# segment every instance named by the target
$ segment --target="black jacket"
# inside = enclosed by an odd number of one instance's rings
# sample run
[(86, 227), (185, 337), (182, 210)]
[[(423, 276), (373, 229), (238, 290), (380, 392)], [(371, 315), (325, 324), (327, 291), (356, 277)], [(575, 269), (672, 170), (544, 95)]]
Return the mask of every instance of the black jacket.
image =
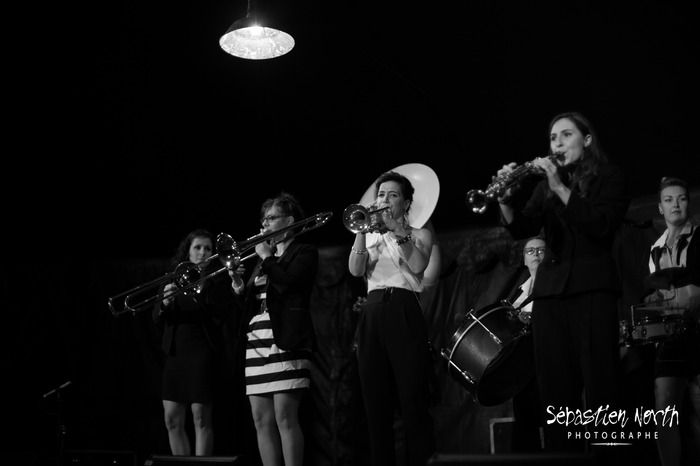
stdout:
[(629, 205), (624, 176), (618, 168), (610, 165), (603, 165), (592, 182), (585, 197), (574, 189), (566, 206), (549, 189), (546, 178), (538, 184), (522, 211), (516, 211), (513, 222), (505, 226), (517, 240), (537, 235), (543, 228), (548, 251), (538, 268), (538, 275), (533, 292), (533, 297), (571, 295), (586, 291), (599, 290), (619, 291), (619, 282), (612, 254), (613, 241)]
[[(231, 281), (227, 274), (220, 274), (204, 281), (201, 292), (195, 295), (178, 294), (171, 305), (165, 309), (159, 300), (154, 307), (153, 314), (153, 321), (162, 329), (162, 348), (166, 355), (170, 354), (174, 340), (175, 331), (180, 324), (191, 324), (200, 325), (211, 349), (218, 352), (222, 347), (222, 324), (229, 319), (235, 311), (235, 300), (230, 291)], [(211, 273), (220, 264), (213, 262), (203, 273)]]
[(258, 303), (254, 296), (255, 290), (252, 284), (258, 269), (268, 276), (268, 284), (266, 294), (266, 301), (276, 345), (284, 350), (305, 349), (313, 349), (315, 342), (312, 322), (309, 310), (309, 302), (316, 276), (318, 265), (318, 252), (316, 248), (310, 245), (293, 241), (287, 248), (284, 254), (280, 257), (271, 256), (258, 263), (249, 281), (245, 295), (249, 317), (258, 311)]

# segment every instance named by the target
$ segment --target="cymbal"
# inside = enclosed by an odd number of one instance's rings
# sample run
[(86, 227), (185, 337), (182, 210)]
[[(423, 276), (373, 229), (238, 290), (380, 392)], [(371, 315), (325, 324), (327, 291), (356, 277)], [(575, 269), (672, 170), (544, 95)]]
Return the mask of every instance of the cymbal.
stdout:
[[(411, 183), (414, 189), (413, 199), (408, 214), (408, 222), (414, 228), (418, 229), (425, 226), (433, 212), (438, 202), (440, 187), (439, 180), (436, 174), (429, 166), (418, 163), (409, 163), (397, 167), (390, 170), (398, 173), (406, 177)], [(375, 184), (378, 176), (373, 183), (369, 186), (363, 195), (359, 203), (367, 208), (374, 202), (376, 191)]]

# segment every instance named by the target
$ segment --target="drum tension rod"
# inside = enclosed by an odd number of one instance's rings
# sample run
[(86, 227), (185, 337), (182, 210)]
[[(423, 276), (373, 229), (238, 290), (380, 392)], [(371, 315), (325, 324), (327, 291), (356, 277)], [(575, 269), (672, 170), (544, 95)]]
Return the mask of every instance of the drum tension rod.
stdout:
[(454, 367), (456, 371), (457, 371), (466, 379), (469, 384), (475, 385), (474, 379), (471, 376), (466, 370), (461, 370), (451, 359), (451, 358), (443, 348), (441, 351), (441, 356), (446, 359), (448, 363), (448, 367), (450, 366)]
[(491, 332), (489, 328), (484, 325), (479, 319), (479, 318), (475, 317), (472, 312), (468, 312), (467, 316), (472, 318), (476, 322), (485, 330), (498, 345), (502, 345), (502, 341), (493, 333)]

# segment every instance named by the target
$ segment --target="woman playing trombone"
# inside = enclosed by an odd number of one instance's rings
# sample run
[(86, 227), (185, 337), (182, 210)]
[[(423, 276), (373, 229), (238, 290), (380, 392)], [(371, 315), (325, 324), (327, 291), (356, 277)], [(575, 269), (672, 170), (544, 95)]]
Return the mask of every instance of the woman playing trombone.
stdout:
[[(260, 456), (264, 466), (302, 466), (304, 455), (304, 438), (297, 414), (304, 390), (310, 386), (310, 358), (314, 343), (313, 329), (309, 311), (309, 302), (318, 264), (318, 253), (315, 247), (295, 241), (291, 230), (287, 229), (277, 237), (256, 244), (255, 249), (259, 259), (247, 283), (242, 280), (243, 267), (230, 272), (234, 294), (243, 296), (250, 319), (247, 333), (248, 341), (246, 349), (246, 392), (249, 397)], [(304, 218), (303, 211), (295, 198), (288, 194), (284, 193), (263, 203), (261, 210), (261, 233), (265, 235), (279, 231)]]
[[(170, 282), (163, 290), (164, 299), (156, 304), (153, 315), (155, 323), (161, 327), (163, 333), (162, 348), (166, 355), (162, 384), (162, 394), (165, 422), (172, 455), (191, 455), (191, 447), (185, 428), (188, 406), (191, 410), (195, 435), (195, 456), (210, 456), (213, 452), (213, 405), (216, 358), (222, 349), (221, 325), (232, 311), (233, 300), (228, 291), (229, 277), (219, 276), (204, 281), (199, 292), (176, 293), (177, 286)], [(208, 231), (199, 229), (191, 232), (182, 240), (173, 259), (174, 266), (186, 260), (203, 267), (205, 273), (217, 264), (206, 264), (212, 254), (214, 238)]]
[(376, 207), (380, 209), (384, 226), (379, 232), (357, 232), (349, 258), (349, 269), (353, 276), (365, 276), (368, 284), (368, 297), (358, 325), (357, 353), (360, 379), (368, 425), (372, 464), (378, 466), (390, 466), (396, 464), (393, 428), (395, 400), (399, 403), (405, 435), (407, 461), (411, 465), (424, 465), (433, 450), (432, 420), (428, 411), (430, 398), (428, 383), (431, 364), (426, 324), (420, 307), (419, 294), (423, 289), (422, 279), (430, 258), (433, 241), (431, 233), (427, 228), (413, 229), (406, 219), (413, 197), (414, 189), (407, 177), (395, 172), (386, 172), (376, 182)]

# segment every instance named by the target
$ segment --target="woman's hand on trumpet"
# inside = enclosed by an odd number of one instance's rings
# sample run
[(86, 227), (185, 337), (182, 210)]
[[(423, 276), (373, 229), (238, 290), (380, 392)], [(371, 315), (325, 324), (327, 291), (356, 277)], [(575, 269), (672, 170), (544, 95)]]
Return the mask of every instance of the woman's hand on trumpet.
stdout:
[(539, 157), (534, 159), (532, 163), (541, 170), (547, 177), (549, 187), (553, 192), (558, 194), (563, 190), (569, 190), (562, 181), (559, 175), (558, 166), (554, 163), (550, 157)]
[[(492, 178), (492, 182), (499, 178), (504, 178), (508, 176), (514, 169), (517, 165), (514, 161), (505, 165), (500, 169), (497, 172), (496, 176)], [(512, 196), (512, 188), (507, 188), (501, 195), (496, 198), (499, 204), (505, 205), (509, 203)]]
[(384, 225), (384, 230), (387, 231), (394, 232), (399, 226), (398, 222), (393, 218), (393, 214), (392, 210), (389, 205), (385, 203), (380, 203), (375, 207), (379, 209), (383, 208), (388, 207), (390, 208), (384, 210), (380, 212), (381, 218)]
[(381, 203), (376, 206), (376, 208), (384, 208), (389, 207), (380, 213), (383, 224), (383, 231), (379, 231), (382, 233), (387, 231), (391, 232), (395, 236), (404, 236), (409, 233), (406, 229), (404, 224), (395, 219), (393, 214), (392, 209), (388, 203)]

